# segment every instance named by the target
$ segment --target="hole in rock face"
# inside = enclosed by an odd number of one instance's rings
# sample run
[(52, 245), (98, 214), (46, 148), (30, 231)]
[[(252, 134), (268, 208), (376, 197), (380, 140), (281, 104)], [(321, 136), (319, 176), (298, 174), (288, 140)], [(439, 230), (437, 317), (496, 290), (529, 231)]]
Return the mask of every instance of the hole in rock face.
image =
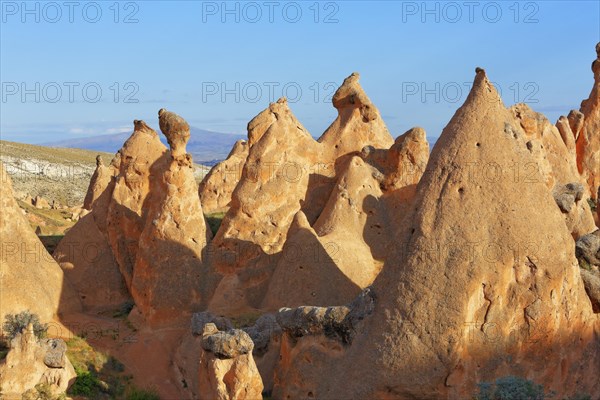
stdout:
[(477, 147), (480, 147), (481, 145), (478, 141), (476, 144)]
[(307, 398), (314, 398), (314, 394), (312, 392), (308, 392), (307, 396), (309, 397)]
[(464, 187), (463, 189), (462, 187), (458, 189), (458, 193), (462, 195), (464, 192)]

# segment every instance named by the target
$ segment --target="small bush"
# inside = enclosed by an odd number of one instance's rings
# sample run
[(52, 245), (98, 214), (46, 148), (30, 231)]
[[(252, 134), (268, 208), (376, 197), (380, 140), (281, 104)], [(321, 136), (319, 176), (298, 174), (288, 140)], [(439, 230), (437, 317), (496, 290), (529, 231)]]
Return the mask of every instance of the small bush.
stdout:
[(134, 388), (133, 388), (128, 391), (126, 396), (126, 400), (160, 400), (160, 397), (152, 390), (146, 390)]
[(18, 334), (22, 332), (27, 327), (29, 323), (33, 324), (34, 333), (37, 338), (40, 339), (45, 337), (48, 328), (46, 324), (41, 324), (38, 315), (28, 311), (24, 311), (17, 314), (7, 314), (5, 317), (5, 321), (3, 327), (4, 334), (11, 340)]
[(223, 219), (226, 213), (224, 212), (216, 212), (218, 213), (213, 213), (205, 215), (206, 220), (210, 229), (214, 236), (215, 235), (219, 229)]
[(479, 393), (476, 397), (477, 400), (544, 400), (550, 398), (551, 394), (545, 394), (543, 386), (519, 377), (510, 376), (497, 379), (494, 383), (479, 383)]
[(124, 371), (125, 369), (125, 365), (118, 360), (112, 356), (109, 356), (109, 357), (105, 365), (105, 367), (107, 367), (111, 370), (119, 373)]
[(98, 392), (101, 387), (100, 381), (92, 372), (79, 369), (80, 368), (75, 368), (77, 376), (75, 381), (73, 385), (69, 388), (69, 394), (73, 395), (90, 396)]

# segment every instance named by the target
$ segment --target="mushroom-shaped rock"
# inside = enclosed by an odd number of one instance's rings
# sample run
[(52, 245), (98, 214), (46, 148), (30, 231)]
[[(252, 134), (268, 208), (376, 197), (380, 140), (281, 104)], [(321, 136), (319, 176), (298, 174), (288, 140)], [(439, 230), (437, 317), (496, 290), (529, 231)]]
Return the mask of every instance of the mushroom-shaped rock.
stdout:
[(200, 399), (247, 400), (262, 399), (263, 383), (252, 355), (253, 343), (248, 334), (240, 330), (231, 330), (227, 332), (220, 332), (213, 323), (208, 323), (204, 328), (200, 361), (198, 385)]
[(569, 124), (575, 140), (578, 138), (584, 123), (585, 118), (584, 114), (577, 110), (571, 110), (567, 117)]
[(162, 132), (166, 137), (171, 149), (171, 152), (174, 158), (180, 157), (186, 155), (186, 146), (190, 136), (190, 128), (188, 123), (180, 116), (163, 108), (158, 111), (159, 119), (159, 125)]
[[(202, 309), (212, 288), (205, 285), (212, 285), (211, 271), (207, 264), (202, 262), (205, 248), (212, 235), (206, 224), (191, 163), (185, 152), (185, 136), (180, 133), (186, 131), (187, 123), (177, 115), (163, 110), (160, 115), (163, 132), (170, 139), (172, 151), (163, 155), (150, 169), (153, 178), (149, 183), (149, 196), (144, 205), (145, 224), (140, 234), (131, 283), (131, 294), (139, 310), (147, 322), (154, 325), (169, 324), (177, 320), (187, 320), (193, 312)], [(182, 157), (172, 153), (174, 148), (181, 151)]]

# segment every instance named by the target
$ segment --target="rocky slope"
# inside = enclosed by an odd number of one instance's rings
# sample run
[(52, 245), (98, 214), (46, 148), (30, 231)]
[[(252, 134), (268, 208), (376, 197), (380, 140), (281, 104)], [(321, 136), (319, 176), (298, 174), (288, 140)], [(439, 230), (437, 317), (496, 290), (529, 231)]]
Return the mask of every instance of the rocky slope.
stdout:
[[(72, 207), (82, 207), (91, 177), (95, 170), (97, 155), (101, 156), (105, 162), (109, 162), (114, 157), (114, 153), (73, 148), (61, 148), (4, 141), (0, 140), (0, 158), (13, 182), (17, 199), (24, 200), (28, 197), (34, 198), (41, 195), (50, 205), (55, 201), (60, 205)], [(201, 180), (210, 168), (194, 163), (194, 175), (197, 181)]]

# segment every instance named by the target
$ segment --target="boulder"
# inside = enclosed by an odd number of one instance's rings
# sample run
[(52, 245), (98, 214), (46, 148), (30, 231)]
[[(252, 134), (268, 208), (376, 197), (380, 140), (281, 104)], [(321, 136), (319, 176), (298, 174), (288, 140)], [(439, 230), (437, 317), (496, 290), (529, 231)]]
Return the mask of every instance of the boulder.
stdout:
[(254, 344), (254, 355), (266, 352), (272, 338), (282, 333), (281, 328), (277, 320), (277, 317), (273, 314), (264, 314), (256, 320), (254, 325), (242, 329), (251, 337)]
[(583, 236), (577, 240), (576, 244), (575, 253), (578, 258), (583, 259), (589, 264), (591, 265), (600, 267), (600, 229), (592, 233)]
[[(248, 334), (242, 330), (234, 329), (224, 332), (218, 330), (216, 325), (210, 323), (204, 326), (203, 334), (202, 347), (205, 351), (210, 352), (220, 358), (230, 359), (239, 356), (251, 353), (254, 347), (254, 343)], [(206, 333), (210, 331), (210, 335)]]
[(559, 207), (563, 213), (567, 213), (571, 212), (576, 202), (581, 201), (584, 193), (584, 186), (580, 183), (576, 182), (574, 183), (570, 183), (563, 186), (556, 186), (553, 192), (554, 199)]
[(584, 284), (586, 292), (590, 300), (593, 309), (595, 313), (600, 313), (600, 273), (581, 269), (581, 274)]

